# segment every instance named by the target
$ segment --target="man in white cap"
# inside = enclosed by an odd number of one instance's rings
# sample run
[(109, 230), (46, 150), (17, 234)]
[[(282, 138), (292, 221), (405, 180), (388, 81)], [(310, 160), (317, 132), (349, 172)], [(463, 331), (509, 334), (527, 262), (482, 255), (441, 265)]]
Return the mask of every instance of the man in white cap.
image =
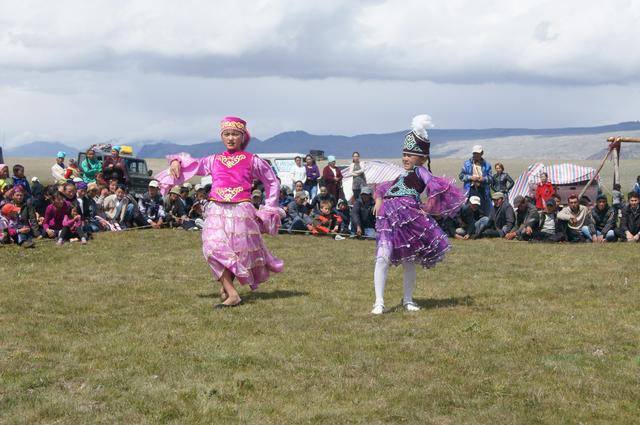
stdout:
[(163, 199), (158, 190), (159, 184), (157, 180), (151, 180), (148, 186), (148, 190), (138, 202), (138, 207), (140, 212), (141, 222), (136, 224), (143, 225), (149, 225), (154, 228), (158, 229), (163, 225), (165, 217), (165, 213), (163, 205)]
[(491, 164), (483, 159), (483, 149), (481, 145), (475, 145), (472, 149), (472, 157), (464, 162), (459, 178), (464, 184), (465, 193), (468, 197), (477, 196), (481, 199), (482, 209), (486, 217), (490, 215), (492, 205), (490, 195), (491, 173)]
[(477, 238), (487, 226), (489, 222), (489, 218), (483, 212), (481, 205), (481, 198), (475, 195), (470, 197), (468, 203), (462, 208), (460, 213), (461, 227), (457, 228), (455, 237), (462, 240), (473, 239)]

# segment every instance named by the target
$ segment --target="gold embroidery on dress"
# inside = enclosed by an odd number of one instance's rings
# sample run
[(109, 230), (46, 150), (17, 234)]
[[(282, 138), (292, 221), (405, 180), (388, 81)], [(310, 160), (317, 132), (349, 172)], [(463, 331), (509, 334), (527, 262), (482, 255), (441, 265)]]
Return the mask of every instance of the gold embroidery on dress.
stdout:
[(219, 155), (215, 156), (228, 168), (231, 168), (238, 164), (240, 161), (246, 158), (246, 155), (242, 154), (238, 154), (240, 155), (230, 156)]
[(216, 188), (215, 191), (225, 202), (229, 202), (232, 201), (235, 196), (239, 193), (243, 191), (243, 187), (238, 187), (232, 188), (226, 187), (228, 188)]

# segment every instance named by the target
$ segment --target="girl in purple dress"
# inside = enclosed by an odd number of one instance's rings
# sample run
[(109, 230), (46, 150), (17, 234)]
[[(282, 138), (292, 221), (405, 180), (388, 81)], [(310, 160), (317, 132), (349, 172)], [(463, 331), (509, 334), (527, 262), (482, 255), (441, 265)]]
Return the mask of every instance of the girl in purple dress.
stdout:
[[(412, 131), (405, 136), (402, 161), (405, 172), (392, 182), (386, 182), (377, 186), (375, 196), (375, 204), (377, 243), (374, 277), (375, 301), (371, 314), (378, 315), (384, 312), (384, 291), (389, 264), (397, 265), (402, 264), (404, 269), (404, 287), (403, 308), (408, 311), (416, 311), (421, 308), (412, 300), (416, 282), (416, 263), (426, 268), (430, 268), (443, 259), (450, 246), (446, 235), (430, 215), (454, 217), (465, 201), (464, 193), (454, 185), (453, 181), (446, 178), (433, 176), (424, 165), (429, 157), (429, 140), (426, 130), (431, 124), (431, 119), (427, 114), (414, 117), (412, 124)], [(421, 194), (426, 197), (421, 201)]]
[[(161, 173), (157, 177), (164, 193), (173, 185), (177, 185), (196, 175), (211, 175), (212, 183), (202, 235), (204, 256), (210, 266), (214, 279), (220, 281), (222, 303), (215, 308), (238, 306), (242, 301), (233, 283), (234, 279), (255, 289), (269, 278), (271, 272), (283, 271), (283, 262), (268, 251), (261, 237), (261, 233), (277, 234), (283, 212), (278, 203), (280, 185), (269, 163), (245, 150), (251, 139), (244, 120), (234, 117), (225, 117), (221, 123), (221, 138), (226, 148), (225, 152), (194, 160), (188, 154), (169, 155), (170, 169)], [(265, 191), (265, 202), (257, 211), (251, 202), (253, 180), (262, 181)]]

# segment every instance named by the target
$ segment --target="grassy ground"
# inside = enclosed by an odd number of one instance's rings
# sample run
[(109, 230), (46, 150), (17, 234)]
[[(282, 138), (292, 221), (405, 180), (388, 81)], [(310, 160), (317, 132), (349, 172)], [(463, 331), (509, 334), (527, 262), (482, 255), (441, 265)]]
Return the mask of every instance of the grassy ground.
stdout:
[(41, 242), (35, 250), (1, 247), (0, 348), (0, 424), (235, 424), (383, 424), (481, 424), (636, 423), (640, 414), (640, 333), (638, 247), (627, 245), (548, 245), (501, 241), (456, 242), (446, 261), (431, 271), (419, 271), (416, 298), (424, 310), (409, 314), (395, 308), (401, 297), (401, 269), (390, 271), (386, 299), (391, 312), (380, 317), (371, 317), (374, 242), (338, 241), (301, 236), (280, 236), (266, 239), (272, 250), (286, 261), (286, 271), (253, 293), (243, 292), (245, 306), (214, 312), (217, 293), (200, 253), (199, 234), (165, 230), (100, 235), (86, 247)]

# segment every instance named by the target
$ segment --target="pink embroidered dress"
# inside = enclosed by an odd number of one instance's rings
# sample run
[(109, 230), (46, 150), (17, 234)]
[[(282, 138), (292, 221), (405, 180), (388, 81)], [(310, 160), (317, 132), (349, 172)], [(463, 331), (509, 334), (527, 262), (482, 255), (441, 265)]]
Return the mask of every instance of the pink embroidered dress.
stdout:
[[(173, 185), (177, 185), (196, 175), (212, 177), (212, 184), (202, 236), (203, 244), (203, 253), (216, 280), (220, 279), (225, 269), (229, 270), (240, 283), (255, 289), (263, 282), (267, 281), (271, 272), (282, 272), (284, 263), (270, 253), (262, 240), (261, 233), (277, 234), (280, 223), (280, 217), (285, 212), (279, 207), (278, 200), (280, 186), (276, 176), (267, 162), (248, 152), (241, 150), (224, 152), (195, 160), (185, 153), (167, 156), (169, 163), (177, 159), (181, 164), (181, 175), (176, 180), (166, 170), (156, 175), (164, 195)], [(261, 180), (265, 189), (265, 204), (257, 211), (250, 201), (253, 180)]]

